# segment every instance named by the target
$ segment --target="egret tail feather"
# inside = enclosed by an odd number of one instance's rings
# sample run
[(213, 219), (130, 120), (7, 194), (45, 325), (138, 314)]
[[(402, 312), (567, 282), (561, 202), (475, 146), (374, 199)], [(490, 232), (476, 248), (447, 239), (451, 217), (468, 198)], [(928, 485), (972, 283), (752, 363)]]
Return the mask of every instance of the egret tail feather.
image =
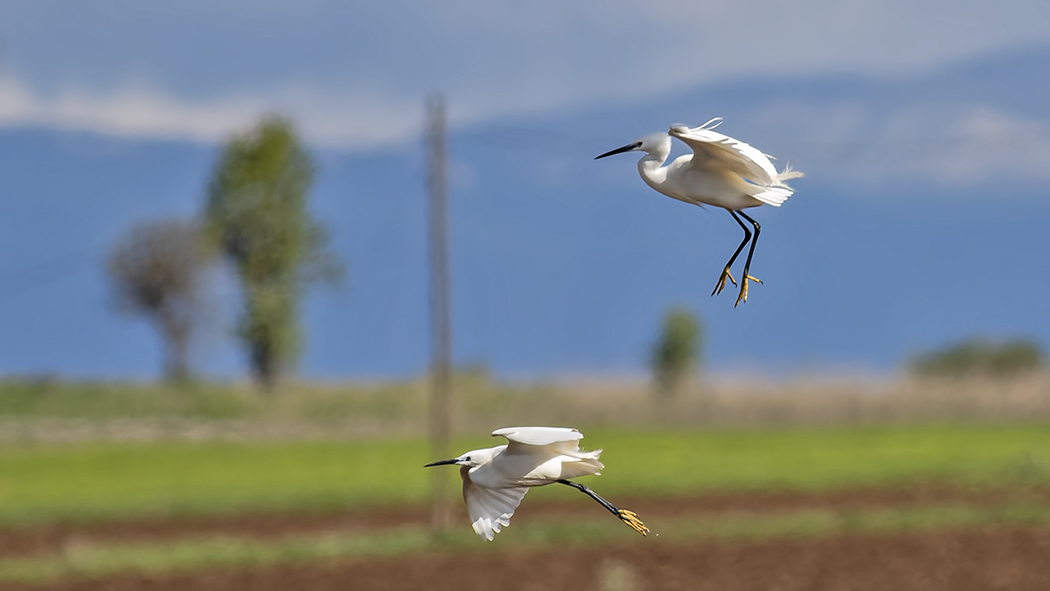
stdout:
[(801, 178), (805, 176), (803, 172), (792, 169), (790, 165), (786, 165), (782, 172), (777, 175), (776, 181), (782, 185), (785, 181), (797, 178)]
[(604, 466), (597, 458), (581, 458), (576, 461), (564, 461), (561, 465), (561, 479), (567, 479), (576, 478), (582, 476), (599, 475)]

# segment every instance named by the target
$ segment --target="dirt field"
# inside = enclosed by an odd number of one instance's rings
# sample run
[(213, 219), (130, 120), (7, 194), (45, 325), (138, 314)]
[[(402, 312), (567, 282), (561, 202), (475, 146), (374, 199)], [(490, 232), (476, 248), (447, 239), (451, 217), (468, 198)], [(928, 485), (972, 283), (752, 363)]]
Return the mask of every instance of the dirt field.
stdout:
[[(270, 513), (207, 517), (157, 518), (90, 524), (64, 524), (6, 529), (0, 528), (0, 556), (15, 556), (57, 551), (74, 542), (97, 541), (151, 541), (198, 535), (221, 535), (269, 538), (316, 532), (378, 529), (403, 525), (427, 523), (430, 514), (424, 507), (390, 507), (332, 513)], [(771, 512), (816, 508), (837, 510), (934, 506), (955, 503), (993, 505), (1014, 502), (1034, 502), (1050, 504), (1050, 488), (1000, 489), (961, 488), (931, 485), (881, 489), (847, 490), (815, 493), (790, 491), (722, 494), (715, 493), (692, 497), (673, 497), (661, 499), (649, 497), (612, 499), (621, 506), (631, 508), (653, 523), (685, 514), (713, 514), (732, 511), (766, 511)], [(588, 507), (589, 501), (582, 498), (561, 502), (524, 502), (515, 515), (516, 522), (533, 518), (577, 514), (582, 504)], [(457, 505), (460, 518), (466, 523), (465, 509)]]
[(254, 570), (227, 570), (164, 578), (129, 576), (67, 582), (45, 587), (3, 586), (11, 590), (45, 589), (86, 591), (247, 590), (444, 590), (499, 589), (529, 591), (556, 589), (627, 591), (658, 590), (792, 590), (885, 591), (1047, 590), (1050, 586), (1050, 532), (1020, 529), (984, 530), (903, 535), (845, 536), (811, 540), (776, 540), (744, 543), (642, 544), (605, 548), (428, 555), (375, 560), (274, 567)]
[[(607, 546), (549, 550), (500, 549), (484, 552), (437, 552), (368, 560), (352, 559), (251, 569), (229, 569), (156, 578), (128, 574), (97, 580), (72, 580), (39, 587), (0, 583), (0, 590), (126, 590), (315, 589), (502, 589), (515, 590), (562, 589), (621, 591), (652, 589), (870, 590), (893, 589), (955, 590), (978, 589), (1050, 589), (1050, 528), (991, 528), (914, 533), (836, 535), (831, 537), (738, 541), (668, 542), (652, 538)], [(68, 525), (0, 530), (0, 556), (12, 557), (59, 551), (68, 544), (88, 540), (163, 540), (210, 533), (267, 538), (330, 530), (363, 530), (426, 522), (423, 509), (396, 508), (322, 515), (251, 515), (173, 520), (158, 519), (91, 525)], [(863, 490), (828, 493), (757, 493), (665, 499), (616, 499), (623, 505), (637, 510), (651, 524), (677, 516), (736, 511), (783, 511), (807, 508), (893, 508), (961, 503), (990, 505), (1018, 501), (1050, 502), (1050, 489), (999, 491), (929, 486), (883, 490)], [(514, 519), (565, 514), (579, 509), (578, 503), (524, 503)]]

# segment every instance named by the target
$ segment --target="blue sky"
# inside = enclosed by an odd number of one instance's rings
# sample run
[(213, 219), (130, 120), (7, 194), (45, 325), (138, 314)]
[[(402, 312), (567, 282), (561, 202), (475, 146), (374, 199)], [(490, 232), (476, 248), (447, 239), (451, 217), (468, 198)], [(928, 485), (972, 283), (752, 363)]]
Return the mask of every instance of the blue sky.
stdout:
[[(174, 3), (96, 2), (0, 3), (0, 196), (9, 207), (0, 227), (0, 372), (143, 377), (157, 375), (159, 348), (149, 326), (115, 314), (101, 270), (107, 249), (136, 221), (196, 213), (220, 141), (274, 110), (292, 116), (321, 165), (313, 205), (333, 229), (334, 246), (351, 268), (346, 291), (312, 294), (304, 315), (309, 334), (300, 373), (318, 378), (416, 374), (427, 365), (421, 120), (426, 96), (441, 91), (450, 105), (457, 358), (512, 375), (640, 371), (660, 313), (672, 303), (694, 308), (708, 326), (708, 364), (714, 369), (795, 372), (853, 369), (891, 371), (914, 351), (973, 334), (1031, 336), (1050, 346), (1050, 270), (1034, 228), (1050, 220), (1046, 183), (1050, 178), (1050, 5), (1044, 2), (548, 2), (516, 3), (195, 2)], [(764, 229), (753, 272), (766, 280), (743, 306), (707, 295), (740, 232), (724, 212), (693, 209), (654, 194), (639, 180), (631, 156), (592, 162), (594, 155), (676, 122), (699, 124), (714, 116), (727, 117), (722, 128), (808, 173), (784, 208), (757, 210)], [(195, 354), (197, 366), (212, 375), (241, 376), (245, 363), (227, 335), (234, 304), (220, 295), (221, 307)]]

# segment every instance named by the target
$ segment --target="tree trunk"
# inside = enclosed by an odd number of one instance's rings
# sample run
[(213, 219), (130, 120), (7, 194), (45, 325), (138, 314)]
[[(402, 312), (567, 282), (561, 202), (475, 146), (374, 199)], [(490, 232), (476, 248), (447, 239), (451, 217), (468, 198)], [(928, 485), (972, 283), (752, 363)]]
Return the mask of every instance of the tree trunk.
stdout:
[(264, 337), (256, 339), (251, 342), (251, 358), (252, 368), (258, 382), (266, 393), (271, 394), (275, 391), (279, 376), (278, 362), (269, 339)]
[(163, 336), (165, 349), (164, 375), (166, 380), (173, 383), (185, 382), (190, 376), (188, 361), (188, 350), (190, 323), (187, 319), (178, 318), (176, 313), (162, 311), (159, 315), (160, 332)]

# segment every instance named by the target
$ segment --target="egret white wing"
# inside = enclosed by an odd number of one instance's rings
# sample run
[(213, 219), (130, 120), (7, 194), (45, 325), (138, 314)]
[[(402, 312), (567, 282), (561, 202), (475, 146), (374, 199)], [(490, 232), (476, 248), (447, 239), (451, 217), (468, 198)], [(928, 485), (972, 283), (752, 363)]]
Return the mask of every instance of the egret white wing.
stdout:
[(527, 454), (558, 454), (582, 460), (595, 460), (593, 470), (597, 471), (603, 469), (601, 463), (595, 461), (600, 457), (601, 449), (588, 452), (579, 450), (579, 441), (584, 437), (579, 430), (572, 428), (531, 426), (533, 427), (513, 427), (498, 429), (491, 435), (505, 437), (510, 440), (505, 453), (509, 456), (515, 456)]
[(573, 428), (533, 426), (529, 427), (511, 427), (498, 429), (492, 432), (492, 436), (502, 436), (507, 438), (510, 442), (528, 445), (541, 446), (564, 442), (573, 442), (582, 439), (584, 435), (578, 430)]
[(780, 184), (777, 171), (767, 155), (748, 144), (714, 131), (705, 125), (693, 128), (678, 125), (670, 127), (669, 134), (683, 141), (694, 150), (694, 162), (702, 166), (702, 161), (712, 159), (725, 166), (732, 172), (758, 185), (767, 186)]
[(476, 485), (465, 479), (464, 484), (464, 496), (474, 532), (489, 541), (493, 540), (495, 534), (500, 532), (503, 527), (507, 527), (513, 514), (528, 490), (524, 487), (506, 488), (490, 488)]

